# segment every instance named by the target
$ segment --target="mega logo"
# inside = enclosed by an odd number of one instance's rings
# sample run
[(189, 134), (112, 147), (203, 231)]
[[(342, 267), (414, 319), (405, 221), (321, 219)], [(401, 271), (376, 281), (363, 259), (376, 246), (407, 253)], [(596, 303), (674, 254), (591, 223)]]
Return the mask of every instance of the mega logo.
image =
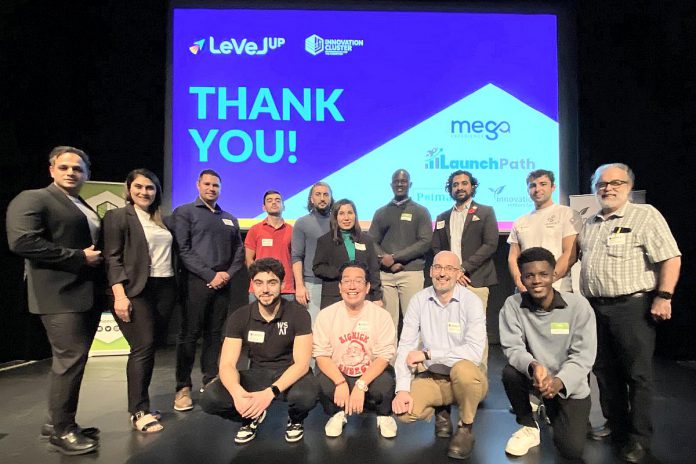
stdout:
[(471, 121), (467, 120), (451, 120), (451, 133), (455, 136), (482, 136), (491, 141), (498, 139), (499, 134), (508, 134), (511, 130), (511, 126), (509, 122), (505, 121), (498, 122), (490, 120), (485, 122), (480, 120)]
[[(284, 45), (285, 39), (281, 37), (265, 37), (258, 42), (244, 38), (240, 39), (232, 38), (228, 40), (217, 40), (210, 35), (208, 42), (208, 51), (214, 55), (226, 55), (235, 54), (239, 56), (244, 55), (267, 55), (269, 51), (277, 49)], [(194, 55), (199, 53), (199, 51), (204, 50), (205, 38), (194, 43), (189, 49)]]

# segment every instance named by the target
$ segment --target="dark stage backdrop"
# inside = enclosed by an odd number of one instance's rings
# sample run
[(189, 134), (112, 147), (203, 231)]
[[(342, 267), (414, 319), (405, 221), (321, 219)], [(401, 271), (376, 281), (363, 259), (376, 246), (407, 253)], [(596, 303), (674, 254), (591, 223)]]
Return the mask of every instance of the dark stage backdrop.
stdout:
[[(46, 156), (51, 147), (65, 143), (83, 148), (93, 157), (93, 180), (120, 180), (134, 167), (147, 166), (161, 176), (163, 171), (166, 71), (167, 1), (128, 2), (122, 1), (33, 1), (7, 0), (0, 3), (0, 142), (2, 147), (0, 205), (3, 222), (7, 204), (20, 190), (48, 185)], [(692, 61), (696, 53), (696, 6), (689, 0), (640, 1), (616, 0), (565, 1), (576, 10), (579, 106), (579, 146), (581, 193), (589, 192), (588, 178), (598, 163), (624, 161), (635, 169), (638, 188), (648, 191), (648, 201), (664, 213), (684, 254), (681, 281), (673, 304), (674, 318), (659, 328), (658, 353), (676, 359), (696, 359), (696, 345), (692, 340), (696, 329), (694, 265), (695, 250), (689, 236), (695, 230), (689, 201), (694, 194), (692, 175), (696, 167), (696, 75)], [(37, 320), (27, 314), (22, 281), (22, 261), (8, 252), (4, 226), (0, 238), (0, 362), (17, 359), (32, 359), (49, 355), (43, 330)], [(491, 304), (500, 304), (511, 288), (503, 258), (508, 248), (502, 245), (496, 260), (503, 283), (495, 288)], [(489, 326), (497, 327), (497, 308), (489, 312)]]

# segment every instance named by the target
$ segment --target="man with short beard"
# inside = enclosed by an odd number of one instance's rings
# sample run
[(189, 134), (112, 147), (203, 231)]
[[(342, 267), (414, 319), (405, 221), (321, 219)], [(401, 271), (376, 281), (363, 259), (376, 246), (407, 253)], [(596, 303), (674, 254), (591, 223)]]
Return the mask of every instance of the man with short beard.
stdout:
[(653, 388), (652, 358), (655, 346), (655, 323), (671, 319), (671, 300), (679, 277), (681, 257), (677, 244), (663, 216), (652, 206), (628, 202), (635, 178), (632, 170), (626, 164), (614, 163), (599, 166), (592, 177), (592, 187), (601, 208), (597, 214), (587, 219), (578, 239), (581, 255), (581, 292), (589, 301), (595, 311), (598, 331), (598, 354), (593, 370), (597, 378), (603, 415), (607, 418), (614, 441), (622, 445), (621, 458), (629, 462), (641, 462), (649, 448), (653, 429), (651, 415)]
[(295, 282), (295, 300), (308, 308), (313, 324), (320, 308), (322, 280), (314, 275), (312, 270), (318, 238), (329, 232), (330, 226), (330, 214), (333, 203), (332, 193), (329, 185), (324, 182), (316, 182), (310, 190), (307, 207), (309, 214), (298, 219), (293, 228), (291, 247), (292, 269)]
[[(279, 297), (285, 273), (282, 263), (273, 258), (262, 258), (252, 263), (249, 269), (253, 291), (256, 301), (235, 311), (228, 318), (220, 362), (219, 377), (208, 386), (201, 397), (201, 406), (205, 412), (223, 417), (229, 420), (243, 422), (234, 439), (237, 444), (247, 443), (255, 438), (258, 426), (265, 418), (267, 409), (274, 399), (287, 401), (289, 418), (284, 438), (288, 442), (297, 442), (304, 437), (303, 421), (316, 403), (318, 390), (316, 380), (309, 367), (312, 349), (312, 337), (310, 317), (307, 311), (297, 303)], [(241, 372), (237, 370), (237, 362), (242, 351), (249, 351), (250, 369)]]

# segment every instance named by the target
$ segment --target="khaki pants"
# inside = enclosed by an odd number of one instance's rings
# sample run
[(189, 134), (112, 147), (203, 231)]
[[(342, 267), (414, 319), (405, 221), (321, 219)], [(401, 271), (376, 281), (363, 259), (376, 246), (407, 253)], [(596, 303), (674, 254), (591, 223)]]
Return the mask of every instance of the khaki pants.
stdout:
[(472, 424), (480, 401), (484, 398), (488, 390), (488, 382), (485, 372), (469, 360), (462, 360), (453, 365), (449, 377), (425, 372), (417, 375), (411, 382), (410, 393), (413, 399), (413, 411), (397, 417), (404, 422), (413, 422), (419, 420), (429, 420), (435, 413), (435, 408), (452, 404), (456, 404), (459, 409), (461, 421), (465, 424)]
[(394, 273), (380, 272), (380, 276), (383, 293), (383, 300), (385, 305), (385, 309), (390, 313), (396, 329), (398, 330), (399, 316), (400, 312), (405, 315), (411, 298), (418, 292), (423, 289), (424, 281), (424, 275), (422, 270), (418, 271), (402, 271), (395, 274)]

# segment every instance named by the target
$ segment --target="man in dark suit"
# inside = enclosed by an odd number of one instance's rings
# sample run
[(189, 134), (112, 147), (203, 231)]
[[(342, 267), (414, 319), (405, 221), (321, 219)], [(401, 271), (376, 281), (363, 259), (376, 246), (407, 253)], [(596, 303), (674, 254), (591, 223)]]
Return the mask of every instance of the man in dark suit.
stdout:
[(457, 170), (449, 176), (445, 189), (455, 201), (453, 208), (438, 215), (432, 242), (433, 254), (446, 250), (453, 251), (460, 259), (463, 271), (458, 280), (460, 284), (466, 286), (482, 300), (484, 311), (486, 310), (489, 293), (489, 286), (497, 284), (497, 277), (492, 257), (497, 249), (499, 232), (493, 207), (479, 204), (473, 201), (479, 183), (469, 171)]
[(49, 423), (43, 426), (42, 435), (50, 435), (50, 445), (64, 454), (72, 455), (90, 453), (98, 448), (98, 428), (80, 429), (75, 422), (80, 387), (90, 347), (99, 322), (100, 313), (94, 309), (96, 293), (103, 276), (101, 252), (95, 248), (100, 236), (100, 218), (79, 196), (80, 189), (89, 176), (90, 160), (83, 151), (72, 147), (61, 146), (53, 149), (49, 156), (49, 171), (54, 183), (46, 188), (21, 192), (10, 204), (7, 213), (7, 236), (10, 250), (25, 258), (25, 271), (28, 288), (29, 312), (39, 315), (46, 330), (53, 355), (49, 392)]

